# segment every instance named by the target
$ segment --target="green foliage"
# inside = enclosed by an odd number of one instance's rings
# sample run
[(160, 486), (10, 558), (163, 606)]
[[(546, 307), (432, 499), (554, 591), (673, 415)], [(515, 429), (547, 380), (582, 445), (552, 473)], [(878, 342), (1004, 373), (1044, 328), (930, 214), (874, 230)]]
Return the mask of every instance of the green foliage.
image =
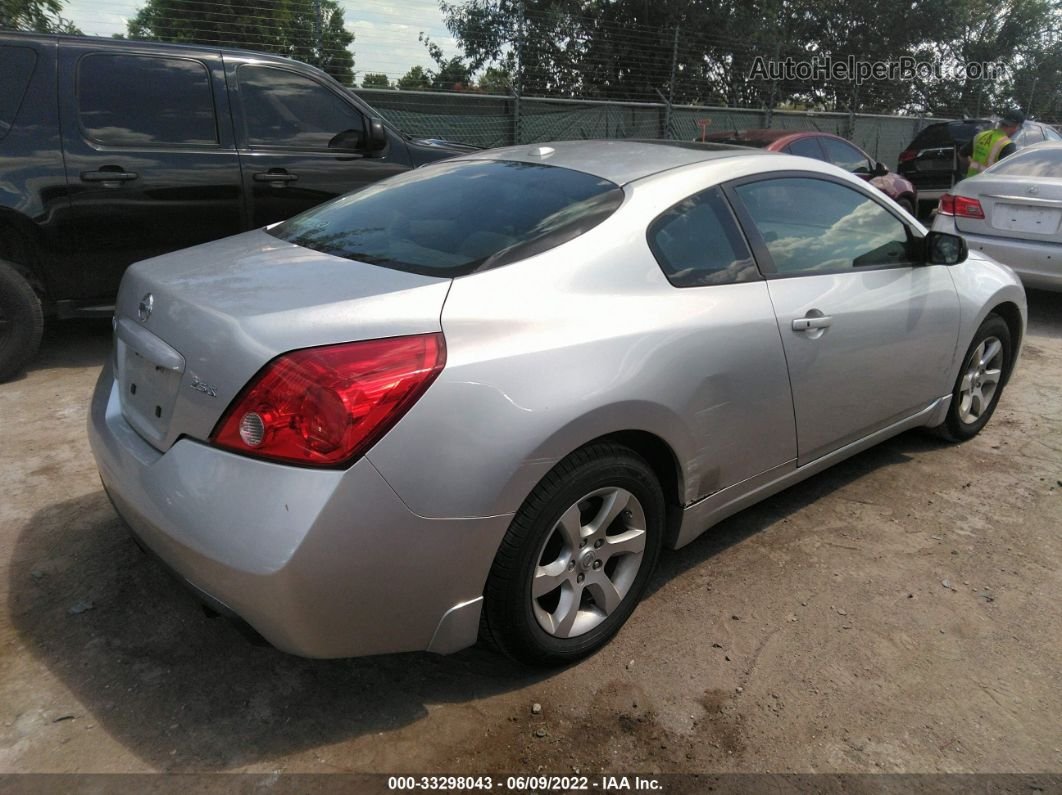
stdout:
[(0, 0), (0, 29), (6, 29), (50, 33), (61, 33), (78, 35), (82, 33), (70, 20), (63, 18), (61, 14), (64, 3), (60, 0)]
[[(653, 0), (440, 0), (445, 24), (460, 46), (470, 74), (493, 70), (509, 74), (525, 95), (559, 95), (625, 100), (656, 100), (669, 95), (678, 103), (755, 107), (791, 105), (851, 112), (921, 112), (944, 115), (986, 115), (1011, 104), (1047, 118), (1059, 118), (1062, 80), (1062, 4), (1054, 0)], [(863, 82), (825, 79), (774, 81), (750, 78), (755, 58), (803, 60), (828, 57), (834, 60), (897, 61), (906, 55), (948, 67), (973, 61), (1006, 63), (1010, 69), (1005, 79), (981, 80), (951, 76)], [(441, 65), (441, 51), (426, 39), (430, 55)]]
[(386, 74), (380, 73), (366, 73), (363, 78), (360, 87), (365, 88), (390, 89), (392, 86), (390, 81)]
[(402, 77), (398, 79), (396, 86), (401, 90), (425, 90), (430, 88), (432, 83), (432, 75), (421, 66), (414, 66)]
[(478, 80), (477, 86), (480, 91), (490, 94), (501, 94), (506, 95), (510, 94), (512, 86), (512, 77), (505, 68), (488, 67)]
[(355, 35), (345, 28), (343, 10), (335, 0), (191, 0), (148, 0), (127, 24), (129, 38), (184, 43), (197, 43), (249, 49), (283, 55), (318, 67), (345, 84), (353, 84), (354, 58), (349, 48)]

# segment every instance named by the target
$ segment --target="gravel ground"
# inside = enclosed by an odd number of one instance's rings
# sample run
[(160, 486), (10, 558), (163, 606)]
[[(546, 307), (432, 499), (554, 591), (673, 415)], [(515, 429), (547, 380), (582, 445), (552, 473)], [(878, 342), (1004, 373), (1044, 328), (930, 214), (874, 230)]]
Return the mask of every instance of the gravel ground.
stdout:
[(917, 432), (898, 437), (729, 520), (682, 551), (665, 555), (646, 599), (616, 640), (593, 658), (561, 672), (530, 673), (479, 647), (447, 658), (421, 654), (342, 661), (308, 661), (249, 644), (229, 623), (206, 618), (191, 597), (130, 541), (99, 486), (83, 429), (90, 391), (109, 345), (108, 323), (59, 323), (49, 330), (40, 358), (23, 378), (0, 386), (0, 600), (0, 772), (254, 771), (461, 772), (1059, 772), (1062, 764), (1062, 295), (1031, 293), (1030, 327), (1022, 359), (993, 420), (979, 437), (961, 446), (945, 445)]

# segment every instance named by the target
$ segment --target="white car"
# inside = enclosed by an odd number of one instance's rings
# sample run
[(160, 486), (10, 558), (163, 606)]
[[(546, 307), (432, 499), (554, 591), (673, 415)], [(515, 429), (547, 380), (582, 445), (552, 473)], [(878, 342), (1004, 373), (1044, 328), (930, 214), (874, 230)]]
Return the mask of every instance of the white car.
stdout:
[(982, 251), (1012, 268), (1027, 287), (1062, 291), (1062, 142), (1046, 142), (1026, 148), (998, 162), (981, 174), (962, 181), (941, 198), (932, 230), (964, 236), (971, 250)]

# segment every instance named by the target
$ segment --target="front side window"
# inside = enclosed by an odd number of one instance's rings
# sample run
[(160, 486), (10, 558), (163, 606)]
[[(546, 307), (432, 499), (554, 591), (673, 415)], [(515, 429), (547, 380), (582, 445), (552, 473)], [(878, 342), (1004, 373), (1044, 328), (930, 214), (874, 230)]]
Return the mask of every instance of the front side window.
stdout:
[(347, 133), (343, 148), (357, 148), (364, 139), (365, 121), (359, 111), (328, 88), (312, 79), (285, 69), (245, 64), (238, 69), (238, 85), (247, 142), (251, 147), (275, 147), (301, 149), (327, 149), (331, 141), (341, 133)]
[(1015, 144), (1019, 147), (1029, 146), (1038, 143), (1043, 142), (1044, 137), (1039, 127), (1030, 126), (1022, 129), (1015, 134), (1012, 139)]
[(0, 139), (4, 138), (11, 129), (28, 87), (36, 62), (36, 54), (32, 49), (25, 47), (0, 45)]
[(742, 282), (758, 279), (759, 275), (743, 238), (735, 223), (728, 205), (718, 188), (713, 188), (686, 199), (663, 213), (650, 226), (648, 232), (649, 245), (669, 281), (678, 288)]
[(88, 137), (104, 144), (119, 146), (155, 145), (218, 145), (218, 136), (209, 72), (202, 62), (189, 59), (134, 55), (97, 53), (86, 56), (79, 63), (77, 89), (80, 124)]
[(451, 277), (523, 259), (577, 237), (607, 218), (623, 202), (623, 190), (608, 180), (563, 168), (522, 161), (447, 161), (405, 173), (316, 207), (269, 230), (277, 238), (340, 257), (423, 274)]
[(822, 143), (829, 162), (851, 173), (859, 173), (866, 174), (870, 172), (869, 162), (866, 156), (859, 150), (848, 143), (831, 138), (823, 138)]
[(865, 194), (834, 182), (815, 178), (788, 177), (741, 184), (734, 189), (766, 246), (778, 275), (785, 275), (841, 272), (853, 269), (908, 264), (914, 261), (906, 226), (888, 211)]

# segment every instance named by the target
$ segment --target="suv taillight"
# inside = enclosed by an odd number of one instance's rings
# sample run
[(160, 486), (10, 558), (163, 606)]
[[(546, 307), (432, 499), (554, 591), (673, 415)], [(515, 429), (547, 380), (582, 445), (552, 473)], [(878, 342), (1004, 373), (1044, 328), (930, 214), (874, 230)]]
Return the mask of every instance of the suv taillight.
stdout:
[(913, 149), (908, 149), (901, 152), (899, 156), (898, 162), (901, 163), (907, 162), (913, 160), (917, 157), (917, 151)]
[(349, 464), (383, 436), (415, 403), (441, 371), (445, 363), (445, 344), (441, 332), (358, 342), (297, 350), (274, 359), (254, 378), (223, 415), (209, 440), (217, 446), (256, 457), (311, 466), (337, 466)]

